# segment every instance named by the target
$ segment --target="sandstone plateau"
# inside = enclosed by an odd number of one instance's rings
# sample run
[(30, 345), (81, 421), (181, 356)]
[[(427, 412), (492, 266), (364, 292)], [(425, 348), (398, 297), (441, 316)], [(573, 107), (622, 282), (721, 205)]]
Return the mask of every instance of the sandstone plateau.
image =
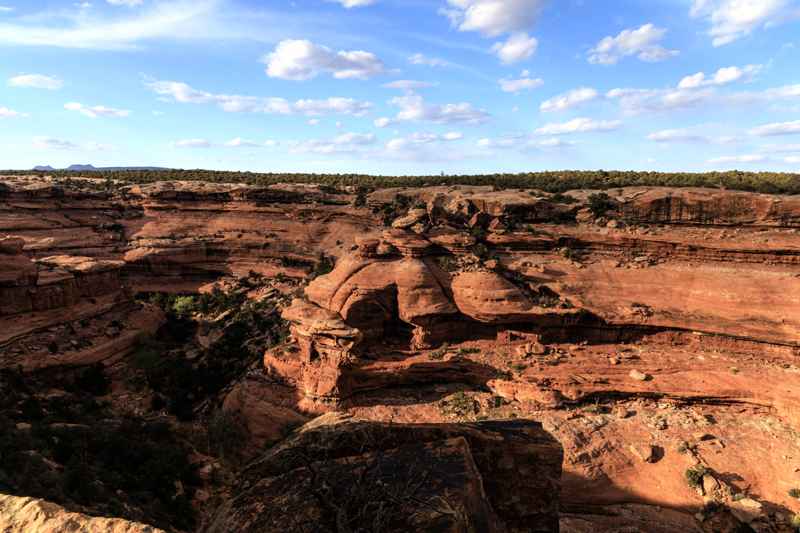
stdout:
[(60, 180), (32, 177), (0, 177), (0, 493), (1, 531), (255, 531), (728, 532), (792, 532), (800, 503), (800, 197), (713, 189), (640, 187), (559, 193), (466, 186), (360, 190), (295, 184), (263, 186), (193, 182), (124, 183), (88, 178)]

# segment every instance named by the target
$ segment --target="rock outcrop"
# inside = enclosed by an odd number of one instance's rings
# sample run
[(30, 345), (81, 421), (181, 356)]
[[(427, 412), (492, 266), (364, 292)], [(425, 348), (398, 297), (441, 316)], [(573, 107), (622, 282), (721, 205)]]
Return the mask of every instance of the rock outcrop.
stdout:
[(94, 517), (69, 511), (58, 505), (38, 499), (5, 495), (0, 494), (0, 530), (6, 533), (58, 533), (71, 531), (86, 533), (165, 533), (163, 530), (139, 523), (114, 518)]
[(561, 446), (536, 423), (527, 421), (487, 422), (472, 424), (424, 424), (402, 425), (374, 423), (336, 415), (325, 415), (307, 424), (245, 468), (231, 498), (218, 511), (205, 533), (220, 533), (234, 530), (244, 532), (375, 530), (390, 532), (412, 531), (557, 532), (559, 483), (562, 458)]

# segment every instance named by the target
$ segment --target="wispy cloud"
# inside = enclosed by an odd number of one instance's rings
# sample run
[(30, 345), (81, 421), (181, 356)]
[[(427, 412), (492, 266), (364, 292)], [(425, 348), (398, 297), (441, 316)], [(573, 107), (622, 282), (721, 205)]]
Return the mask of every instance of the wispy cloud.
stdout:
[(221, 0), (176, 0), (156, 3), (145, 10), (127, 11), (104, 16), (76, 13), (66, 14), (62, 12), (42, 13), (34, 19), (36, 23), (31, 23), (26, 19), (19, 19), (15, 22), (0, 23), (0, 44), (114, 50), (135, 48), (143, 42), (161, 39), (200, 39), (219, 34), (210, 27), (211, 17)]
[(217, 94), (195, 89), (183, 82), (146, 79), (144, 84), (161, 97), (180, 103), (201, 104), (217, 104), (224, 112), (243, 113), (283, 114), (285, 115), (298, 114), (309, 116), (329, 114), (339, 114), (357, 116), (364, 116), (372, 107), (371, 103), (343, 97), (331, 97), (324, 99), (303, 99), (292, 102), (280, 97), (259, 97), (236, 95)]
[(569, 92), (556, 96), (541, 103), (540, 108), (541, 112), (549, 112), (562, 111), (574, 108), (597, 99), (600, 95), (597, 90), (587, 87), (570, 90)]
[(575, 133), (606, 132), (616, 130), (622, 126), (622, 122), (618, 120), (608, 121), (598, 120), (583, 117), (562, 123), (549, 123), (535, 130), (536, 135), (545, 135), (549, 136)]
[(800, 120), (787, 122), (766, 124), (750, 130), (749, 134), (756, 136), (768, 136), (791, 135), (795, 135), (800, 134)]
[(27, 116), (26, 114), (15, 111), (6, 107), (0, 106), (0, 119), (7, 118), (14, 118)]
[(195, 139), (186, 139), (175, 141), (173, 144), (174, 147), (179, 148), (200, 148), (204, 149), (212, 147), (212, 143), (206, 139), (197, 138)]
[(12, 87), (29, 88), (52, 90), (57, 90), (63, 88), (63, 81), (56, 77), (37, 74), (22, 74), (12, 77), (8, 81), (8, 85)]
[(106, 151), (114, 149), (111, 145), (92, 141), (83, 143), (78, 143), (64, 139), (45, 136), (34, 137), (32, 144), (34, 148), (44, 150), (60, 150), (83, 151), (89, 152)]
[(71, 102), (64, 105), (64, 109), (72, 111), (76, 111), (88, 117), (93, 118), (103, 117), (114, 118), (121, 118), (128, 117), (132, 113), (128, 110), (116, 109), (100, 105), (96, 106), (86, 106), (77, 102)]

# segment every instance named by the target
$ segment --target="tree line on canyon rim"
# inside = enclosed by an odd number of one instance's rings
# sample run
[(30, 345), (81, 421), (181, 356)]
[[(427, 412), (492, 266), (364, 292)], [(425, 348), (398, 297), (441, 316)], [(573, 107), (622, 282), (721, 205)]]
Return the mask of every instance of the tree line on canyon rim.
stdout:
[[(634, 186), (697, 187), (723, 188), (733, 190), (778, 194), (800, 194), (800, 173), (726, 171), (701, 173), (676, 172), (670, 173), (643, 171), (573, 171), (569, 170), (505, 174), (463, 175), (430, 175), (384, 176), (357, 174), (258, 173), (228, 171), (169, 169), (165, 170), (133, 170), (97, 171), (97, 176), (106, 178), (110, 183), (116, 181), (142, 184), (160, 181), (199, 181), (223, 183), (240, 183), (263, 186), (279, 183), (307, 183), (339, 187), (349, 186), (373, 189), (396, 187), (415, 187), (437, 185), (473, 185), (492, 186), (499, 189), (536, 189), (554, 193), (577, 189), (607, 189)], [(66, 178), (91, 175), (91, 172), (53, 171), (45, 174), (60, 178)], [(36, 171), (1, 171), (6, 175), (46, 175)]]

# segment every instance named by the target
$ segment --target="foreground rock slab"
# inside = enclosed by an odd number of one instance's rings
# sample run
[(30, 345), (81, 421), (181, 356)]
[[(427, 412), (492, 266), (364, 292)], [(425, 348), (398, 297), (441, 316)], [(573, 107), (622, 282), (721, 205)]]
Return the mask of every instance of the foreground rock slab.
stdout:
[(560, 445), (538, 423), (524, 420), (465, 424), (398, 424), (369, 422), (334, 413), (321, 416), (306, 425), (244, 469), (230, 499), (218, 511), (205, 533), (303, 531), (321, 532), (377, 530), (389, 532), (414, 531), (469, 532), (558, 532), (558, 502), (563, 452)]

